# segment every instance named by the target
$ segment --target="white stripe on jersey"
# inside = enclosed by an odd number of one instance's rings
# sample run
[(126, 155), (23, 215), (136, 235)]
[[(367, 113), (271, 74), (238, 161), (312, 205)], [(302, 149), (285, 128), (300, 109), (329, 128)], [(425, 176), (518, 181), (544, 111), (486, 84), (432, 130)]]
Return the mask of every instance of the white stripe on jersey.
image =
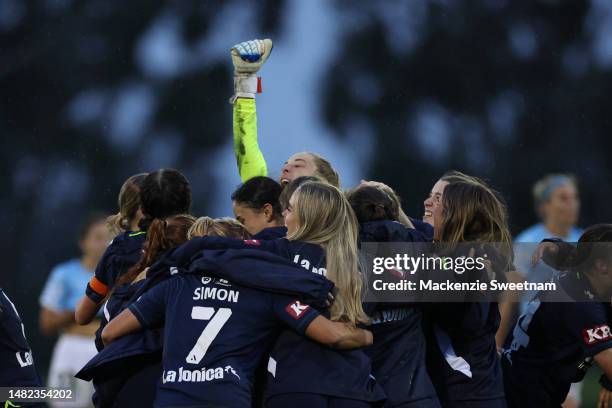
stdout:
[(448, 334), (436, 325), (434, 325), (434, 331), (438, 344), (439, 348), (447, 362), (453, 370), (458, 371), (470, 378), (472, 378), (471, 367), (464, 358), (457, 356)]

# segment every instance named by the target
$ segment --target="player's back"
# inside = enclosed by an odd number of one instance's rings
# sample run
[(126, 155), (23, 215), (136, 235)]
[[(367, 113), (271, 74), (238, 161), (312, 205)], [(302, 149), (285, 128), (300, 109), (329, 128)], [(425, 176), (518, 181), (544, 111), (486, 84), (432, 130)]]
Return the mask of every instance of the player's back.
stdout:
[[(593, 291), (587, 280), (572, 273), (566, 273), (557, 278), (557, 282), (576, 301), (556, 302), (547, 301), (547, 292), (542, 292), (528, 304), (526, 311), (519, 319), (513, 331), (511, 347), (505, 351), (502, 359), (506, 395), (510, 406), (558, 406), (564, 401), (572, 383), (581, 381), (590, 364), (585, 360), (612, 346), (612, 336), (609, 330), (611, 311), (609, 303), (590, 302), (588, 295)], [(529, 390), (527, 399), (525, 390)]]
[(283, 320), (302, 333), (316, 315), (310, 308), (297, 319), (287, 311), (297, 304), (298, 309), (305, 306), (287, 297), (259, 291), (222, 280), (196, 274), (180, 274), (157, 286), (147, 293), (137, 302), (131, 305), (130, 309), (145, 327), (152, 327), (165, 321), (163, 362), (164, 370), (156, 399), (156, 406), (169, 406), (194, 405), (203, 403), (229, 407), (242, 407), (250, 405), (251, 388), (255, 370), (272, 345)]

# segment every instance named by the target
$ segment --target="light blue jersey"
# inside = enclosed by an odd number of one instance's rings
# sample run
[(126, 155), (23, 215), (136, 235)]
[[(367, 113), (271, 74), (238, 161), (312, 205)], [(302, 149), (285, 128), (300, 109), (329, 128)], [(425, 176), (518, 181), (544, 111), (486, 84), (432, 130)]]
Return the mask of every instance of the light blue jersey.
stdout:
[(547, 230), (545, 226), (541, 223), (538, 223), (529, 228), (525, 230), (516, 237), (514, 241), (518, 243), (519, 242), (523, 242), (540, 243), (543, 239), (548, 238), (560, 238), (567, 242), (577, 242), (581, 235), (583, 231), (581, 228), (572, 227), (568, 235), (564, 237), (562, 236), (558, 236)]
[(79, 259), (74, 259), (58, 265), (53, 269), (46, 283), (39, 300), (41, 306), (54, 311), (59, 312), (75, 310), (79, 300), (83, 297), (85, 288), (93, 275), (93, 271), (88, 270), (84, 267)]
[[(520, 274), (531, 282), (549, 282), (556, 272), (542, 261), (533, 267), (531, 263), (532, 255), (541, 241), (547, 238), (560, 238), (567, 242), (577, 242), (584, 231), (580, 228), (572, 227), (569, 233), (566, 237), (561, 237), (554, 234), (548, 230), (542, 223), (538, 223), (520, 233), (514, 240), (514, 264), (517, 270)], [(525, 291), (521, 299), (520, 310), (521, 314), (526, 312), (527, 303), (537, 294), (537, 291)]]

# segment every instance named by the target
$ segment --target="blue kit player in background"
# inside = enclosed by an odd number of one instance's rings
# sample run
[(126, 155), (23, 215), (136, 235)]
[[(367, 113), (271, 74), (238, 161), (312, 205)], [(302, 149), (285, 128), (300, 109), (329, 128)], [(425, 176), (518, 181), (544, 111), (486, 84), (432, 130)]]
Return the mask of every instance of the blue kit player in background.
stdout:
[(612, 334), (610, 330), (612, 285), (612, 224), (600, 224), (588, 228), (580, 238), (576, 247), (563, 242), (545, 244), (553, 248), (545, 250), (543, 259), (554, 268), (566, 272), (555, 279), (569, 297), (563, 302), (553, 299), (547, 302), (549, 293), (543, 291), (530, 301), (525, 312), (520, 318), (513, 332), (511, 347), (504, 352), (502, 361), (506, 396), (509, 407), (559, 407), (565, 400), (572, 383), (581, 381), (593, 361), (604, 371), (598, 407), (612, 407)]
[(60, 334), (53, 351), (47, 383), (51, 387), (64, 387), (72, 389), (74, 393), (74, 399), (69, 402), (54, 401), (49, 404), (54, 407), (90, 407), (93, 390), (91, 384), (74, 378), (79, 369), (97, 353), (94, 344), (95, 333), (100, 321), (96, 320), (85, 326), (77, 325), (75, 321), (75, 309), (82, 295), (82, 290), (94, 275), (94, 270), (106, 248), (111, 237), (106, 224), (106, 216), (102, 214), (95, 214), (86, 219), (80, 231), (79, 244), (82, 256), (56, 266), (51, 273), (40, 297), (40, 325), (42, 333), (49, 335)]
[[(532, 191), (534, 206), (539, 222), (518, 234), (514, 240), (515, 244), (514, 249), (515, 255), (514, 262), (517, 268), (516, 277), (517, 281), (545, 282), (551, 279), (554, 272), (550, 267), (543, 263), (534, 265), (530, 263), (534, 245), (547, 238), (559, 238), (567, 242), (577, 242), (583, 230), (577, 226), (580, 213), (580, 198), (576, 180), (572, 175), (562, 174), (548, 174), (534, 184)], [(518, 315), (525, 313), (527, 304), (536, 294), (531, 292), (519, 299), (522, 303), (510, 303), (509, 307), (502, 311), (502, 326), (499, 333), (498, 345), (503, 346), (509, 345), (505, 339), (516, 322)], [(564, 408), (573, 408), (579, 406), (581, 401), (582, 383), (573, 383)]]
[(286, 296), (254, 290), (222, 279), (216, 279), (198, 272), (198, 267), (192, 265), (190, 272), (173, 277), (150, 290), (106, 326), (103, 332), (103, 339), (106, 343), (126, 334), (144, 328), (164, 326), (163, 374), (158, 386), (155, 407), (188, 406), (243, 408), (251, 405), (252, 385), (256, 371), (283, 327), (290, 328), (301, 335), (305, 335), (330, 347), (346, 348), (363, 347), (372, 343), (372, 334), (348, 324), (329, 321), (309, 305)]
[[(1, 288), (0, 290), (0, 387), (15, 387), (19, 386), (28, 387), (41, 387), (42, 383), (39, 375), (35, 367), (33, 355), (25, 336), (25, 329), (15, 306)], [(23, 403), (19, 403), (14, 406), (37, 406), (44, 407), (44, 404), (37, 404), (27, 405)], [(3, 405), (6, 401), (0, 401)]]

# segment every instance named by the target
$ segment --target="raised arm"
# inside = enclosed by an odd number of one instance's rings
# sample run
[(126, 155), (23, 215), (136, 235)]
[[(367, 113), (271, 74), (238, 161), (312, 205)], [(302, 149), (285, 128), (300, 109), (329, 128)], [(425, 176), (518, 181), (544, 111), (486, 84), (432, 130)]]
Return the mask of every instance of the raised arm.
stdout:
[(241, 180), (244, 182), (255, 176), (267, 176), (267, 166), (258, 143), (255, 94), (260, 92), (259, 80), (256, 74), (268, 57), (272, 49), (272, 40), (253, 40), (240, 43), (231, 48), (231, 54), (234, 67), (234, 94), (230, 101), (233, 105), (233, 145)]

